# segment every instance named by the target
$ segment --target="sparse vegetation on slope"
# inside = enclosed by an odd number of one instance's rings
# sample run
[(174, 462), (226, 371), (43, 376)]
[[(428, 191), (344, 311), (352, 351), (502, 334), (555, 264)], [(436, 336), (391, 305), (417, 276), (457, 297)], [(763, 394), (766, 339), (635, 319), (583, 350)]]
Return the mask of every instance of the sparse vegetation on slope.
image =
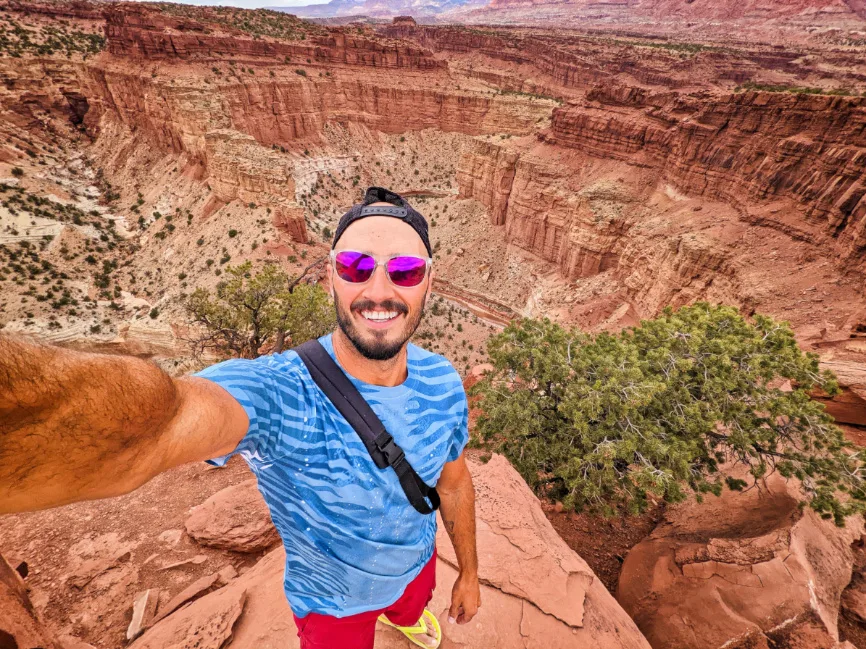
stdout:
[(91, 33), (72, 28), (60, 21), (52, 25), (44, 25), (38, 28), (25, 26), (11, 17), (0, 14), (0, 56), (19, 57), (26, 54), (45, 56), (60, 54), (70, 57), (76, 53), (87, 55), (99, 53), (103, 48), (106, 40), (100, 33)]
[(807, 94), (841, 96), (859, 96), (859, 92), (846, 88), (841, 88), (829, 89), (817, 87), (774, 84), (766, 84), (751, 82), (747, 82), (734, 88), (736, 92), (747, 91), (758, 91), (778, 93)]
[(313, 23), (302, 20), (291, 14), (267, 9), (246, 10), (229, 7), (199, 7), (169, 3), (161, 3), (154, 6), (167, 14), (218, 24), (250, 34), (256, 37), (267, 37), (289, 41), (304, 40), (310, 35), (327, 33), (325, 29)]
[[(860, 456), (807, 391), (818, 385), (832, 395), (839, 390), (831, 374), (819, 372), (817, 355), (801, 352), (788, 325), (758, 314), (749, 323), (734, 308), (701, 303), (675, 311), (669, 308), (658, 318), (617, 334), (586, 335), (544, 319), (515, 321), (487, 344), (496, 371), (469, 391), (481, 397), (477, 429), (482, 439), (504, 453), (539, 494), (562, 501), (567, 508), (612, 514), (619, 506), (636, 513), (645, 510), (651, 500), (682, 501), (690, 490), (698, 495), (721, 492), (723, 485), (740, 490), (748, 484), (725, 476), (720, 469), (725, 462), (747, 465), (755, 481), (773, 471), (801, 480), (812, 508), (841, 525), (846, 516), (865, 509)], [(777, 387), (785, 380), (794, 386), (786, 390)]]

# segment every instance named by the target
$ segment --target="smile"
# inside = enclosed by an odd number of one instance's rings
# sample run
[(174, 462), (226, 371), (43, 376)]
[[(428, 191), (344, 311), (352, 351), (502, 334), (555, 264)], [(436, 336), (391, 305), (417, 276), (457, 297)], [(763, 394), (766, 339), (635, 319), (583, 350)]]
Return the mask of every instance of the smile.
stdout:
[(372, 322), (381, 323), (389, 322), (394, 319), (400, 314), (396, 311), (371, 311), (365, 310), (361, 312), (362, 317), (367, 320)]

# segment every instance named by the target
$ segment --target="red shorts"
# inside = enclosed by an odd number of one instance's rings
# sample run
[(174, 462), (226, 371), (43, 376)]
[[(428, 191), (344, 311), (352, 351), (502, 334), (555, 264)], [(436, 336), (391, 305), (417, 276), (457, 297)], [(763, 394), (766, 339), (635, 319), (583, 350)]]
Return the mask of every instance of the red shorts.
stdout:
[(294, 617), (300, 642), (300, 649), (373, 649), (377, 619), (383, 612), (391, 622), (401, 626), (410, 626), (417, 623), (424, 609), (431, 599), (435, 588), (436, 552), (435, 547), (432, 557), (415, 579), (407, 586), (399, 599), (391, 605), (385, 608), (340, 618), (314, 613), (310, 613), (303, 618)]

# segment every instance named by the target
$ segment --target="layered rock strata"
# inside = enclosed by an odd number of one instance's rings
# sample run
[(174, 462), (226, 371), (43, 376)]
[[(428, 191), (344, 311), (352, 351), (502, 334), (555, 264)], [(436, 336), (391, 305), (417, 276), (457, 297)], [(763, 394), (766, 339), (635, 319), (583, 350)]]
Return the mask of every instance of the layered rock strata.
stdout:
[(573, 147), (594, 156), (656, 167), (662, 177), (686, 194), (719, 199), (747, 210), (751, 204), (790, 198), (807, 222), (821, 222), (835, 242), (838, 253), (859, 266), (866, 243), (866, 185), (862, 179), (866, 162), (866, 99), (858, 98), (779, 93), (748, 92), (721, 96), (686, 96), (672, 93), (650, 94), (635, 88), (598, 87), (587, 94), (585, 105), (555, 109), (548, 141), (562, 146)]
[(194, 60), (200, 62), (223, 62), (228, 58), (238, 60), (262, 59), (267, 62), (279, 59), (302, 62), (309, 58), (319, 65), (351, 65), (414, 70), (444, 69), (445, 63), (432, 57), (429, 52), (404, 41), (387, 42), (358, 35), (347, 29), (333, 28), (328, 30), (298, 21), (298, 40), (290, 41), (267, 38), (253, 38), (237, 29), (203, 23), (193, 19), (175, 16), (129, 3), (122, 3), (105, 9), (107, 48), (112, 55), (150, 60)]
[[(307, 176), (307, 146), (323, 143), (322, 134), (327, 123), (356, 124), (384, 133), (428, 129), (469, 134), (498, 133), (525, 134), (550, 113), (552, 102), (530, 102), (519, 96), (481, 94), (457, 89), (447, 73), (445, 63), (426, 50), (406, 41), (361, 36), (346, 30), (318, 28), (305, 23), (308, 37), (294, 41), (256, 38), (232, 29), (156, 12), (148, 8), (123, 4), (106, 10), (107, 55), (83, 70), (80, 82), (88, 101), (86, 122), (92, 133), (126, 131), (160, 149), (194, 158), (202, 168), (201, 177), (213, 191), (207, 213), (233, 201), (258, 204), (270, 208), (273, 223), (296, 241), (307, 241), (303, 210), (297, 205), (294, 176)], [(155, 67), (142, 71), (140, 61), (150, 61)], [(400, 72), (383, 76), (380, 69)]]

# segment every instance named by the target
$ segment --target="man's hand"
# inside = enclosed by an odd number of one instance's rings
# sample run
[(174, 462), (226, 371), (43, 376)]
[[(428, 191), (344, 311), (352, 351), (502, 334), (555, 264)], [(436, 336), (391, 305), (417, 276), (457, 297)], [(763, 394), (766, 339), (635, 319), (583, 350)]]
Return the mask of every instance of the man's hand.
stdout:
[(449, 612), (449, 623), (466, 624), (472, 620), (481, 604), (480, 597), (480, 588), (477, 575), (471, 575), (461, 572), (453, 586), (451, 605)]

